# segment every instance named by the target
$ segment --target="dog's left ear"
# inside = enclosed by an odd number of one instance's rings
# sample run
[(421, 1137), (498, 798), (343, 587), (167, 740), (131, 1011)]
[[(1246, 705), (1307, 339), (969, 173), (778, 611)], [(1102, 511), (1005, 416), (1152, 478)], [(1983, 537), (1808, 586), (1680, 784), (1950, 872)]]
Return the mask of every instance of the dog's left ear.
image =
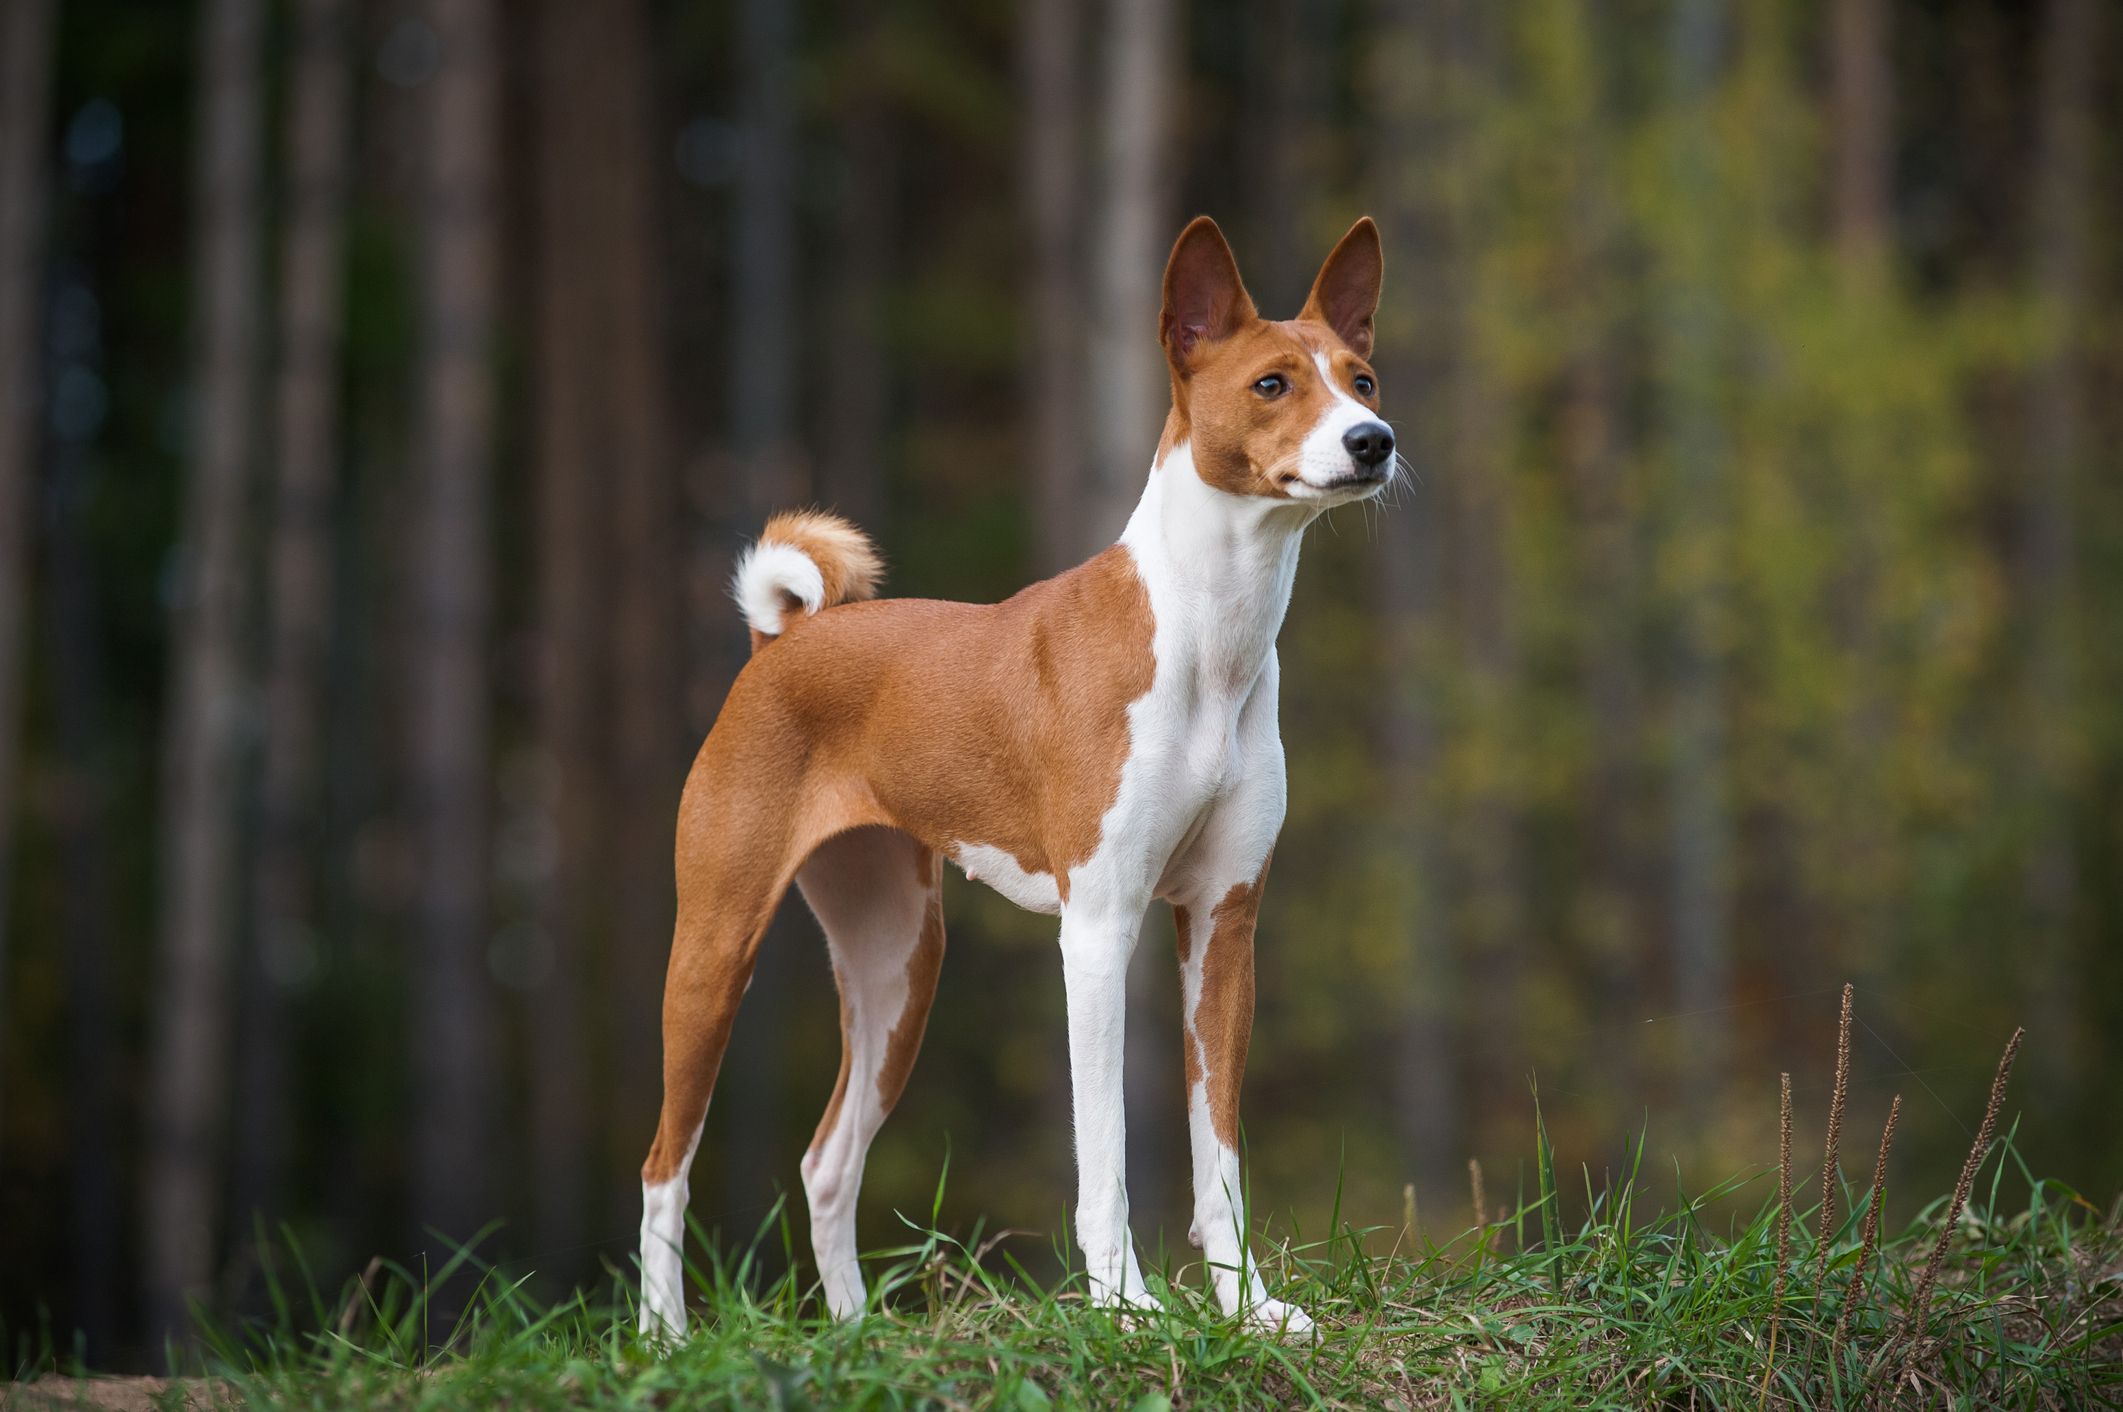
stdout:
[(1234, 258), (1217, 224), (1207, 216), (1198, 216), (1182, 231), (1170, 255), (1163, 281), (1163, 304), (1160, 320), (1160, 337), (1172, 366), (1183, 374), (1192, 366), (1202, 345), (1219, 341), (1257, 317), (1256, 309), (1243, 284)]
[(1369, 358), (1374, 344), (1374, 318), (1381, 296), (1383, 260), (1379, 236), (1374, 222), (1367, 216), (1359, 218), (1328, 256), (1317, 278), (1299, 319), (1319, 321), (1330, 326), (1359, 357)]

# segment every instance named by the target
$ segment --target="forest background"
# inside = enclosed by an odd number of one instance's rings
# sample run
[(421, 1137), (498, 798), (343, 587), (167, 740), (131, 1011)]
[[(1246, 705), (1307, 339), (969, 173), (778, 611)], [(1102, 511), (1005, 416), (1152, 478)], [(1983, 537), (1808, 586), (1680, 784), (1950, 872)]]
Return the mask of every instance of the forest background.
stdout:
[[(254, 1216), (287, 1226), (325, 1280), (503, 1221), (483, 1249), (553, 1286), (629, 1261), (658, 1091), (657, 1001), (671, 915), (671, 822), (685, 768), (746, 648), (725, 584), (734, 553), (772, 508), (815, 501), (853, 516), (883, 545), (891, 593), (994, 600), (1111, 542), (1139, 492), (1165, 399), (1154, 317), (1167, 242), (1199, 210), (1223, 222), (1262, 308), (1286, 316), (1355, 214), (1381, 221), (1388, 269), (1377, 365), (1413, 476), (1385, 509), (1343, 511), (1313, 530), (1281, 649), (1292, 805), (1263, 909), (1246, 1136), (1261, 1211), (1398, 1227), (1412, 1182), (1425, 1226), (1462, 1227), (1470, 1156), (1506, 1191), (1527, 1152), (1533, 1079), (1562, 1164), (1614, 1168), (1636, 1135), (1703, 1185), (1771, 1151), (1777, 1071), (1823, 1095), (1839, 987), (1859, 987), (1853, 1124), (1907, 1090), (1901, 1153), (1944, 1187), (2004, 1034), (2028, 1024), (2020, 1146), (2035, 1168), (2105, 1197), (2123, 1186), (2123, 632), (2123, 241), (2117, 241), (2123, 18), (2108, 0), (862, 0), (197, 0), (6, 0), (0, 59), (0, 1321), (111, 1367), (149, 1362), (191, 1293), (240, 1311), (263, 1298)], [(895, 1210), (925, 1214), (948, 1152), (945, 1226), (1059, 1230), (1073, 1184), (1053, 925), (956, 880), (947, 886), (951, 948), (922, 1064), (869, 1163), (864, 1240), (896, 1240)], [(833, 990), (814, 924), (792, 903), (765, 950), (695, 1167), (695, 1215), (742, 1241), (793, 1179), (838, 1062)], [(1157, 915), (1139, 953), (1129, 1032), (1130, 1162), (1138, 1238), (1182, 1247), (1186, 1168), (1170, 921)]]

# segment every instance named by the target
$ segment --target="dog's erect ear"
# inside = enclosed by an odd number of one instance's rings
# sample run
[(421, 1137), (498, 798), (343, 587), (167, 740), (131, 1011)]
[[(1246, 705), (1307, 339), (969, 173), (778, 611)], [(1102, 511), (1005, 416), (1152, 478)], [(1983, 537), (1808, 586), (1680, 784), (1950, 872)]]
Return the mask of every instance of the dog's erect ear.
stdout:
[(1299, 318), (1328, 324), (1359, 357), (1370, 357), (1374, 340), (1373, 323), (1382, 288), (1382, 251), (1376, 226), (1368, 216), (1359, 218), (1326, 259)]
[(1215, 222), (1204, 215), (1191, 221), (1174, 244), (1164, 276), (1160, 337), (1174, 367), (1187, 369), (1202, 344), (1223, 339), (1258, 315), (1244, 286), (1231, 251)]

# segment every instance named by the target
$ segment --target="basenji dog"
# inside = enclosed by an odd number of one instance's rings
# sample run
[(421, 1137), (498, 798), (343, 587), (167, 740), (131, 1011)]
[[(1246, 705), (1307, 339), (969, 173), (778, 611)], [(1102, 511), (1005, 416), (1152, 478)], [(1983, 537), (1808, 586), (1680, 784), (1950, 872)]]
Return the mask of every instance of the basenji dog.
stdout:
[(754, 645), (691, 769), (676, 824), (677, 916), (663, 1002), (664, 1086), (660, 1122), (643, 1170), (642, 1331), (676, 1336), (684, 1327), (683, 1240), (688, 1174), (731, 1027), (769, 921), (792, 879), (822, 926), (840, 995), (840, 1075), (800, 1168), (825, 1304), (839, 1318), (864, 1311), (854, 1212), (868, 1147), (909, 1080), (943, 962), (942, 867), (945, 859), (1025, 908), (1058, 916), (1078, 1173), (1075, 1233), (1095, 1302), (1154, 1309), (1131, 1242), (1124, 1177), (1123, 1036), (1128, 962), (1153, 899), (1173, 906), (1184, 1003), (1184, 1063), (1195, 1204), (1193, 1226), (1221, 1308), (1267, 1330), (1309, 1331), (1306, 1313), (1269, 1296), (1246, 1248), (1237, 1109), (1254, 1008), (1254, 925), (1286, 798), (1276, 650), (1306, 527), (1329, 508), (1377, 495), (1398, 463), (1370, 357), (1383, 265), (1375, 225), (1360, 219), (1330, 254), (1296, 320), (1262, 319), (1216, 224), (1199, 217), (1180, 234), (1165, 269), (1160, 329), (1173, 400), (1140, 501), (1113, 547), (998, 604), (875, 599), (880, 560), (860, 530), (826, 513), (779, 514), (739, 561), (733, 585)]

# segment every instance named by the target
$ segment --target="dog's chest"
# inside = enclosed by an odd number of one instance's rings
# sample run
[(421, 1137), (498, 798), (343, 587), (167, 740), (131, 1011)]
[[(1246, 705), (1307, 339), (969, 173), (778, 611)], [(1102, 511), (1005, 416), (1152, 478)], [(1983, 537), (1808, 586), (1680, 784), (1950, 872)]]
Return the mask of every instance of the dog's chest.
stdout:
[(1153, 690), (1132, 714), (1132, 779), (1144, 846), (1168, 855), (1185, 849), (1216, 805), (1253, 768), (1249, 714), (1260, 691), (1262, 673), (1256, 669), (1247, 680), (1206, 660), (1163, 664)]

